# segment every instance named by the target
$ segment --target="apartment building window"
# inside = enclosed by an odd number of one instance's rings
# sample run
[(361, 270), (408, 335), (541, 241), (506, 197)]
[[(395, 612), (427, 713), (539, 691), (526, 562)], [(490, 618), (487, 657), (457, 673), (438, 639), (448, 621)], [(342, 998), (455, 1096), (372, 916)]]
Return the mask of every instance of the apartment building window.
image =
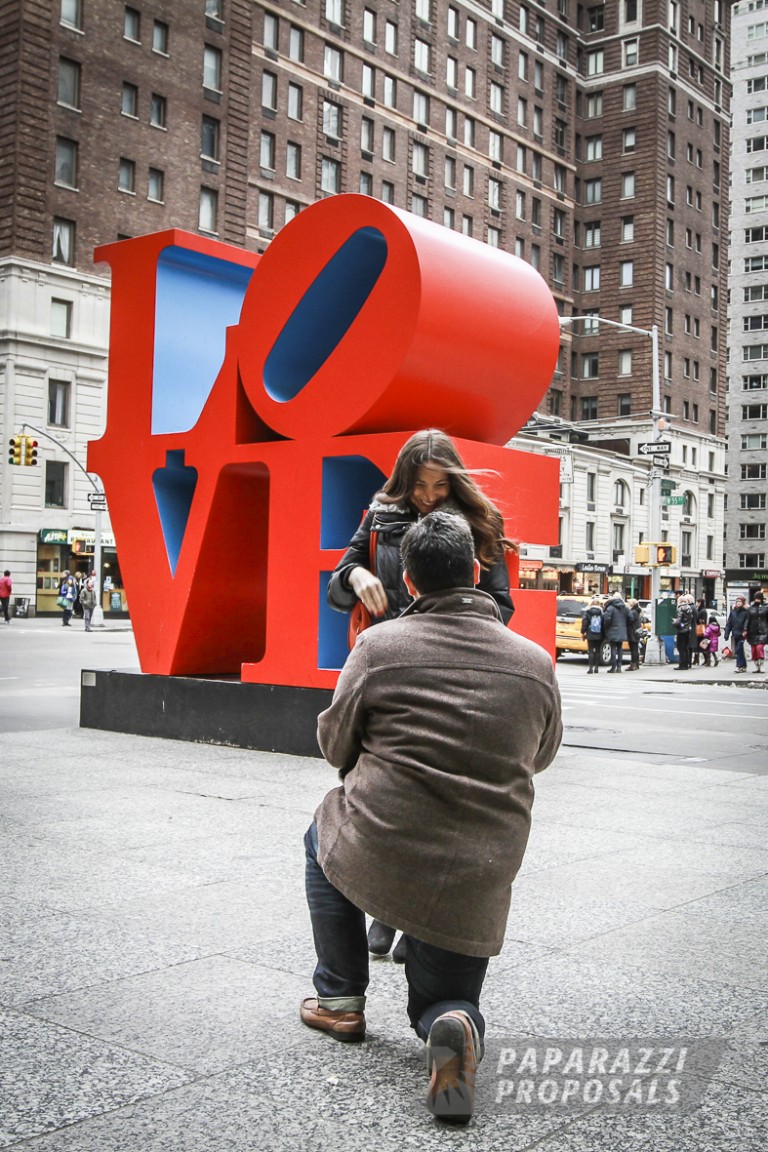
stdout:
[(597, 419), (598, 413), (598, 396), (585, 396), (581, 398), (581, 420), (593, 420)]
[(205, 0), (205, 16), (217, 20), (223, 20), (223, 0)]
[(604, 50), (601, 48), (593, 50), (587, 52), (587, 75), (591, 77), (604, 73)]
[(597, 161), (602, 159), (603, 150), (602, 147), (602, 135), (586, 137), (586, 161)]
[(553, 283), (562, 288), (565, 281), (565, 259), (563, 255), (559, 253), (552, 253), (552, 277)]
[(340, 162), (329, 157), (322, 157), (321, 164), (321, 189), (324, 193), (335, 194), (341, 192), (341, 167)]
[(426, 75), (430, 73), (431, 69), (430, 64), (430, 45), (425, 41), (415, 38), (414, 43), (414, 65), (416, 70)]
[(501, 247), (501, 230), (497, 228), (489, 226), (488, 230), (487, 241), (488, 245), (492, 247), (499, 248)]
[(340, 138), (342, 134), (342, 111), (339, 105), (331, 101), (323, 101), (322, 109), (323, 123), (323, 131), (326, 136), (336, 139)]
[(382, 202), (389, 204), (394, 204), (395, 196), (395, 187), (393, 183), (389, 181), (382, 181), (381, 198)]
[(526, 196), (525, 192), (518, 190), (515, 194), (515, 214), (517, 219), (522, 220), (526, 220)]
[(595, 92), (588, 95), (586, 101), (586, 118), (597, 118), (603, 115), (603, 92)]
[(464, 122), (464, 128), (463, 137), (465, 146), (469, 148), (474, 148), (475, 144), (475, 122), (473, 118), (465, 115)]
[(158, 203), (163, 203), (164, 199), (164, 174), (162, 170), (156, 168), (150, 167), (148, 171), (148, 187), (147, 196), (149, 200)]
[[(601, 246), (601, 225), (600, 221), (584, 224), (584, 248), (597, 248)], [(565, 214), (560, 210), (556, 210), (555, 220), (557, 225), (562, 227), (564, 223)], [(555, 228), (555, 235), (562, 235), (563, 233)]]
[(639, 61), (639, 42), (636, 38), (624, 42), (623, 47), (623, 57), (624, 67), (635, 67)]
[(444, 164), (444, 186), (448, 189), (455, 189), (456, 185), (456, 159), (451, 156), (446, 156)]
[(622, 376), (627, 376), (632, 374), (632, 350), (620, 350), (618, 357), (618, 373)]
[(304, 61), (304, 30), (295, 26), (291, 26), (289, 34), (289, 49), (288, 53), (289, 57), (292, 61), (300, 63)]
[(463, 194), (468, 197), (472, 198), (474, 195), (474, 169), (468, 165), (464, 165), (463, 172)]
[(461, 228), (462, 233), (469, 237), (473, 237), (473, 220), (471, 216), (465, 214), (462, 215)]
[(139, 43), (140, 41), (140, 13), (136, 9), (126, 6), (124, 13), (124, 38)]
[(67, 339), (71, 338), (71, 328), (72, 306), (71, 302), (54, 298), (51, 300), (50, 321), (50, 334), (56, 338)]
[[(566, 169), (563, 165), (556, 163), (553, 170), (553, 185), (556, 192), (566, 192)], [(536, 164), (538, 153), (533, 153), (533, 175), (534, 179), (540, 179), (540, 170), (538, 177), (536, 173)], [(593, 183), (600, 185), (596, 190), (597, 194), (601, 199), (601, 184), (599, 180)], [(591, 201), (595, 203), (600, 201)]]
[(602, 182), (601, 178), (588, 179), (584, 182), (585, 196), (585, 204), (597, 204), (602, 202)]
[(740, 478), (743, 480), (766, 480), (768, 477), (768, 464), (741, 464), (741, 474)]
[(582, 379), (593, 379), (599, 377), (599, 353), (595, 352), (582, 354), (581, 359), (581, 372), (580, 374)]
[(489, 107), (491, 112), (498, 115), (503, 115), (504, 95), (504, 87), (496, 82), (491, 82), (489, 96)]
[(369, 8), (365, 8), (363, 15), (363, 39), (365, 43), (372, 46), (376, 46), (376, 34), (377, 14)]
[(382, 156), (385, 161), (394, 163), (395, 159), (395, 153), (396, 135), (395, 130), (389, 127), (384, 127), (382, 135)]
[(80, 88), (81, 66), (77, 62), (61, 57), (59, 60), (57, 100), (59, 104), (79, 110), (80, 106)]
[(75, 225), (73, 221), (56, 217), (53, 222), (52, 247), (52, 258), (54, 262), (70, 266), (74, 264), (75, 242)]
[(374, 121), (367, 117), (363, 117), (361, 123), (361, 151), (365, 154), (372, 156), (375, 145), (375, 128)]
[(72, 188), (77, 187), (78, 156), (78, 145), (75, 141), (62, 137), (57, 137), (55, 153), (55, 172), (54, 179), (56, 184)]
[(503, 138), (501, 134), (493, 130), (489, 130), (489, 158), (493, 161), (502, 162), (503, 158)]
[(620, 233), (622, 242), (630, 242), (634, 241), (634, 216), (621, 217), (621, 229)]
[[(218, 48), (205, 44), (203, 58), (203, 87), (209, 91), (220, 92), (222, 79), (222, 53)], [(264, 77), (271, 74), (264, 73)], [(276, 76), (274, 79), (276, 85)]]
[(446, 84), (448, 88), (454, 91), (458, 90), (458, 60), (452, 56), (448, 56), (446, 60)]
[(67, 483), (68, 464), (48, 459), (45, 463), (45, 506), (53, 508), (64, 508)]
[(265, 13), (264, 17), (263, 34), (263, 41), (264, 47), (275, 52), (279, 49), (279, 22), (276, 15), (269, 13)]
[(344, 9), (343, 0), (325, 0), (325, 16), (329, 23), (334, 24), (340, 27), (343, 26), (344, 18)]
[(387, 20), (385, 24), (385, 52), (394, 56), (398, 56), (398, 25), (392, 21)]
[(343, 53), (338, 49), (331, 45), (326, 44), (324, 50), (324, 76), (328, 79), (337, 83), (341, 83), (343, 79)]
[(138, 118), (138, 87), (125, 81), (122, 85), (121, 96), (121, 114), (133, 118)]
[(428, 177), (429, 159), (429, 149), (421, 143), (416, 142), (413, 144), (412, 159), (412, 169), (415, 175), (424, 177)]
[(745, 451), (764, 450), (768, 447), (768, 433), (751, 433), (741, 435), (741, 449)]
[(288, 88), (288, 108), (287, 110), (288, 118), (300, 122), (303, 118), (303, 87), (294, 83), (289, 83)]
[(527, 127), (528, 110), (528, 103), (525, 98), (519, 97), (517, 107), (517, 123), (522, 127)]
[(628, 287), (633, 285), (634, 279), (634, 261), (622, 261), (619, 266), (620, 276), (620, 287)]
[(464, 86), (465, 96), (470, 99), (476, 99), (477, 91), (477, 87), (476, 70), (471, 67), (466, 67), (465, 72), (465, 84)]
[(418, 194), (413, 194), (411, 201), (411, 210), (414, 215), (424, 218), (428, 218), (428, 202), (426, 198)]
[(219, 162), (220, 138), (220, 121), (212, 116), (203, 115), (201, 122), (201, 134), (200, 149), (202, 158), (214, 162)]
[[(503, 68), (505, 61), (504, 51), (505, 47), (504, 42), (498, 35), (491, 34), (491, 60), (493, 65), (499, 68)], [(525, 77), (521, 77), (523, 80)], [(522, 52), (520, 55), (523, 56)]]
[(595, 266), (587, 266), (583, 269), (584, 291), (598, 291), (600, 288), (600, 274), (601, 270), (599, 265)]
[(623, 417), (631, 415), (631, 394), (623, 393), (617, 397), (617, 412), (618, 416)]
[(260, 140), (260, 167), (273, 172), (275, 168), (275, 138), (274, 134), (262, 130)]
[(367, 172), (361, 172), (359, 182), (359, 191), (361, 195), (372, 196), (373, 194), (373, 175)]
[(477, 24), (475, 20), (470, 17), (467, 17), (465, 28), (465, 43), (470, 50), (477, 51)]
[(153, 93), (150, 100), (150, 114), (149, 121), (151, 126), (165, 129), (167, 117), (167, 101), (165, 96)]
[(287, 145), (286, 154), (286, 174), (288, 178), (299, 180), (301, 177), (301, 157), (302, 153), (301, 146), (297, 143), (288, 141)]
[(60, 22), (78, 30), (82, 30), (82, 0), (61, 0), (60, 9)]
[(133, 160), (126, 158), (121, 158), (119, 162), (118, 177), (118, 190), (128, 193), (135, 193), (135, 174), (136, 166)]
[(160, 20), (155, 20), (153, 25), (152, 48), (153, 52), (163, 55), (168, 55), (169, 38), (169, 28), (168, 24)]
[(633, 126), (624, 130), (622, 137), (622, 146), (624, 154), (632, 153), (636, 150), (636, 130)]
[(53, 379), (49, 379), (48, 386), (48, 414), (47, 421), (49, 425), (64, 428), (70, 428), (70, 394), (71, 386), (69, 381)]
[(635, 195), (635, 173), (632, 172), (622, 174), (621, 183), (621, 192), (622, 198), (633, 198)]
[(261, 232), (272, 232), (274, 229), (274, 197), (272, 193), (260, 191), (258, 198), (258, 227)]
[(413, 98), (413, 118), (419, 125), (427, 125), (429, 121), (429, 97), (424, 93), (414, 89)]
[(417, 18), (428, 24), (431, 20), (431, 0), (416, 0), (415, 10)]
[(214, 189), (203, 187), (200, 190), (199, 203), (198, 226), (199, 230), (209, 233), (217, 233), (218, 203), (218, 192)]
[(271, 72), (265, 71), (262, 75), (262, 83), (261, 102), (262, 108), (271, 111), (276, 111), (277, 107), (277, 76)]
[(395, 77), (385, 73), (383, 85), (383, 102), (386, 107), (395, 109), (397, 106), (397, 82)]

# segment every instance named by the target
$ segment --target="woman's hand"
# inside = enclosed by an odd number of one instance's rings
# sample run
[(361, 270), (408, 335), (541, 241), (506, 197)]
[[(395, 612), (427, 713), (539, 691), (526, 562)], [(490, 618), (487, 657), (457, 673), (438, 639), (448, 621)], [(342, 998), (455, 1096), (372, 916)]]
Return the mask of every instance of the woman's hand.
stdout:
[(380, 580), (367, 569), (361, 566), (357, 566), (350, 571), (348, 578), (349, 584), (357, 597), (372, 614), (376, 616), (384, 615), (388, 608), (388, 600), (384, 587)]

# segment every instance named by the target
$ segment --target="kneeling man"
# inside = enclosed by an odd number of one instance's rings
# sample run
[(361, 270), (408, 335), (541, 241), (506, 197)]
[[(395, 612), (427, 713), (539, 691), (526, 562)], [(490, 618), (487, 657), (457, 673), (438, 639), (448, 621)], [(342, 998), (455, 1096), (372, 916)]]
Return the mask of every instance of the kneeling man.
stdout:
[(369, 968), (365, 913), (405, 932), (409, 1020), (426, 1045), (431, 1076), (427, 1104), (437, 1118), (466, 1124), (473, 1107), (475, 1066), (481, 1056), (484, 1021), (478, 1004), (489, 958), (501, 951), (514, 880), (527, 844), (534, 793), (533, 776), (552, 762), (562, 737), (560, 700), (551, 658), (538, 646), (506, 629), (493, 598), (474, 587), (479, 575), (470, 528), (461, 517), (438, 510), (411, 527), (401, 544), (406, 583), (415, 600), (400, 617), (363, 632), (345, 663), (330, 707), (319, 716), (318, 739), (327, 761), (339, 771), (342, 783), (325, 797), (305, 838), (307, 895), (317, 956), (313, 982), (317, 994), (300, 1005), (302, 1022), (339, 1040), (363, 1040)]

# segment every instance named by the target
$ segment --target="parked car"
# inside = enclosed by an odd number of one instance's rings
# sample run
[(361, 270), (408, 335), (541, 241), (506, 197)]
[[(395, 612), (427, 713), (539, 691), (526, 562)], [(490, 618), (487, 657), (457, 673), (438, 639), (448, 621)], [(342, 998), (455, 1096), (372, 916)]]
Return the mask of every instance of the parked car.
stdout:
[[(581, 635), (581, 623), (583, 615), (594, 597), (574, 594), (562, 594), (557, 597), (556, 637), (556, 659), (567, 653), (586, 653), (588, 647), (586, 638)], [(646, 642), (651, 633), (651, 621), (647, 612), (642, 611), (641, 616), (645, 633), (645, 639), (640, 648), (640, 662), (644, 660)], [(604, 641), (601, 650), (601, 664), (610, 663), (610, 642)], [(624, 650), (629, 652), (629, 644), (625, 643)], [(605, 602), (608, 598), (599, 598)]]

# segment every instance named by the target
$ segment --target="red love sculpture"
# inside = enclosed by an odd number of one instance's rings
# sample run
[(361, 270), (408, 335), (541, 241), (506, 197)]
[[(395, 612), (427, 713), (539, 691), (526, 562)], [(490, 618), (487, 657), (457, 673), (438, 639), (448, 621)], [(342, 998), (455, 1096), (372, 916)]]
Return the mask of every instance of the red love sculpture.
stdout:
[[(235, 673), (254, 683), (333, 688), (346, 652), (346, 619), (325, 605), (325, 585), (371, 496), (390, 471), (403, 441), (423, 426), (438, 426), (451, 434), (468, 468), (492, 469), (482, 486), (503, 513), (508, 535), (544, 544), (557, 540), (558, 461), (502, 448), (535, 409), (550, 383), (559, 347), (558, 319), (552, 295), (537, 272), (518, 258), (366, 197), (342, 194), (307, 208), (278, 234), (263, 257), (173, 229), (96, 250), (113, 268), (108, 413), (105, 435), (89, 446), (88, 464), (104, 481), (142, 670), (163, 675)], [(553, 650), (554, 594), (517, 589), (517, 558), (510, 559), (516, 629)]]

